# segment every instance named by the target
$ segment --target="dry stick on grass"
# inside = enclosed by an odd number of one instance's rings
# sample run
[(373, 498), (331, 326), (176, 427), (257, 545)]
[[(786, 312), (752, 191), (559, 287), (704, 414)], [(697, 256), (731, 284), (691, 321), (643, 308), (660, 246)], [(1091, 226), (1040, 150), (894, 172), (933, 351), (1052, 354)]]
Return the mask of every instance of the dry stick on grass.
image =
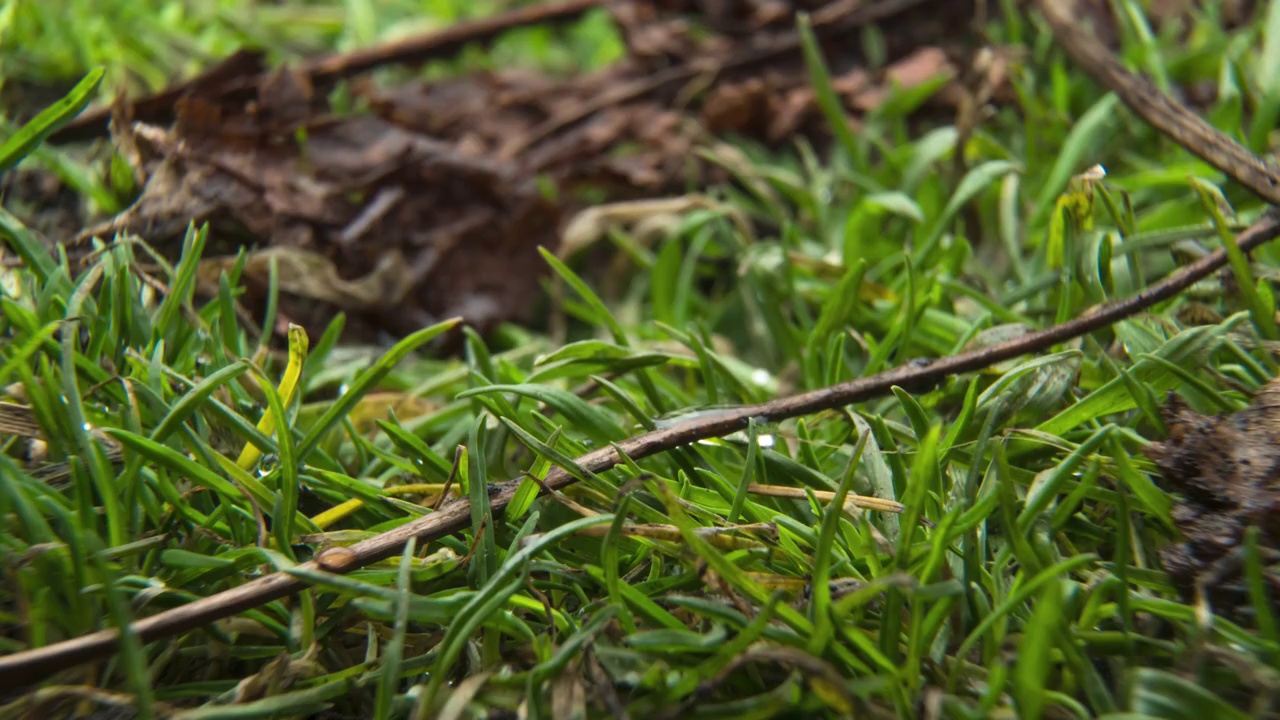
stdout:
[[(979, 370), (1093, 332), (1171, 298), (1226, 264), (1225, 252), (1219, 248), (1142, 291), (1064, 323), (999, 344), (944, 358), (923, 366), (912, 364), (869, 377), (756, 405), (733, 408), (643, 434), (577, 458), (576, 463), (592, 473), (603, 472), (621, 463), (620, 451), (635, 461), (688, 444), (746, 429), (752, 418), (770, 422), (814, 413), (886, 395), (896, 386), (909, 390), (927, 389), (953, 375)], [(1153, 86), (1132, 75), (1097, 49), (1096, 43), (1064, 22), (1071, 8), (1061, 8), (1052, 0), (1040, 2), (1063, 45), (1083, 66), (1111, 88), (1142, 117), (1235, 180), (1271, 202), (1279, 200), (1280, 177), (1276, 170), (1162, 95)], [(133, 623), (129, 628), (144, 642), (183, 633), (305, 589), (309, 584), (293, 575), (280, 572)], [(462, 498), (425, 517), (337, 552), (323, 564), (314, 561), (301, 565), (306, 569), (345, 573), (397, 554), (411, 537), (421, 544), (461, 531), (470, 524), (470, 502)], [(119, 630), (107, 630), (0, 658), (0, 689), (22, 686), (41, 680), (58, 670), (109, 655), (118, 646)], [(1280, 235), (1280, 216), (1273, 207), (1238, 238), (1239, 249), (1247, 253)], [(497, 489), (489, 499), (494, 513), (506, 509), (519, 484), (511, 483)], [(549, 489), (559, 489), (575, 483), (575, 477), (556, 466), (544, 480)]]
[[(1070, 321), (999, 344), (937, 360), (927, 365), (910, 364), (876, 375), (764, 403), (727, 409), (633, 437), (612, 447), (598, 449), (575, 460), (578, 466), (596, 474), (610, 469), (621, 463), (620, 451), (636, 461), (682, 446), (746, 429), (750, 420), (772, 422), (815, 413), (886, 395), (896, 386), (911, 390), (925, 390), (954, 375), (974, 371), (1061, 343), (1107, 326), (1172, 297), (1225, 265), (1225, 253), (1219, 249), (1184, 267), (1142, 291)], [(291, 574), (280, 572), (132, 623), (131, 630), (144, 642), (185, 632), (308, 588), (308, 583)], [(345, 573), (400, 553), (408, 539), (417, 538), (419, 546), (467, 528), (472, 520), (469, 500), (461, 499), (443, 506), (440, 510), (388, 532), (353, 545), (322, 564), (315, 561), (302, 564), (302, 568)], [(114, 653), (119, 637), (118, 630), (104, 630), (74, 639), (0, 658), (0, 689), (33, 683), (60, 669)], [(1238, 238), (1239, 247), (1247, 252), (1280, 235), (1280, 214), (1270, 210)], [(495, 513), (502, 511), (514, 497), (518, 483), (508, 483), (491, 494), (490, 504)], [(559, 490), (576, 482), (574, 476), (556, 466), (545, 479), (546, 487)]]

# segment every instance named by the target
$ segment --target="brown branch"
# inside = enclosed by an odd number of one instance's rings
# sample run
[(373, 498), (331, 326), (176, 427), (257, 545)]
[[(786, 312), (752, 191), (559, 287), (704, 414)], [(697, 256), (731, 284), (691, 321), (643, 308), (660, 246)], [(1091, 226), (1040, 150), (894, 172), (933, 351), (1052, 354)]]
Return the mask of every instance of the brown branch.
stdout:
[[(323, 86), (384, 65), (421, 63), (431, 59), (449, 57), (467, 44), (489, 42), (506, 31), (533, 25), (548, 25), (573, 21), (588, 11), (605, 5), (608, 0), (563, 0), (562, 2), (525, 6), (494, 16), (455, 24), (439, 30), (345, 53), (326, 56), (304, 63), (298, 70), (310, 78), (314, 85)], [(263, 76), (260, 53), (239, 51), (193, 79), (131, 103), (133, 119), (158, 124), (172, 121), (175, 101), (203, 88), (218, 87), (221, 96), (252, 96)], [(108, 105), (85, 113), (48, 138), (47, 142), (60, 143), (90, 139), (106, 134), (113, 110)]]
[(1164, 94), (1147, 79), (1128, 71), (1096, 37), (1082, 28), (1078, 19), (1085, 15), (1078, 10), (1076, 0), (1038, 0), (1037, 5), (1051, 27), (1056, 40), (1073, 60), (1103, 86), (1112, 91), (1136, 114), (1153, 127), (1273, 205), (1280, 204), (1280, 167), (1264, 160)]
[[(952, 375), (979, 370), (1098, 330), (1173, 297), (1226, 264), (1225, 252), (1221, 248), (1184, 267), (1141, 292), (1064, 323), (999, 344), (933, 361), (927, 365), (909, 364), (884, 373), (756, 405), (731, 408), (628, 439), (612, 447), (599, 449), (576, 459), (578, 465), (596, 474), (620, 464), (619, 449), (634, 461), (701, 440), (723, 436), (746, 428), (752, 418), (770, 422), (810, 414), (886, 395), (896, 386), (918, 390), (932, 387)], [(306, 589), (307, 583), (293, 575), (280, 572), (135, 622), (132, 629), (144, 642), (179, 634)], [(429, 515), (350, 547), (339, 557), (302, 564), (304, 568), (345, 573), (397, 554), (411, 537), (423, 544), (460, 531), (470, 525), (470, 501), (460, 498)], [(106, 630), (0, 658), (0, 690), (33, 683), (70, 666), (114, 653), (119, 636), (117, 630)], [(1240, 249), (1247, 252), (1280, 235), (1280, 215), (1271, 209), (1238, 238)], [(518, 483), (509, 483), (490, 496), (493, 511), (502, 511), (514, 497)], [(546, 487), (559, 490), (575, 482), (574, 477), (557, 466), (545, 478)]]

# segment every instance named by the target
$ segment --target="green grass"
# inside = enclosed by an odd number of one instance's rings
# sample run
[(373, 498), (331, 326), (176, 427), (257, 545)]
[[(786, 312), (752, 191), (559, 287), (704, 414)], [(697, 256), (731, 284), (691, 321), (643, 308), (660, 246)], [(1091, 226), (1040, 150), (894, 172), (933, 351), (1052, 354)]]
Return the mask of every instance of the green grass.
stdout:
[[(172, 292), (157, 298), (138, 275), (149, 249), (126, 238), (101, 246), (86, 269), (49, 253), (10, 214), (0, 212), (0, 236), (24, 268), (6, 272), (0, 306), (0, 380), (35, 410), (53, 461), (69, 463), (66, 486), (53, 487), (21, 470), (16, 438), (0, 454), (0, 653), (44, 646), (216, 593), (277, 569), (304, 575), (315, 587), (188, 636), (145, 643), (127, 634), (114, 658), (50, 678), (51, 712), (71, 714), (82, 687), (100, 687), (144, 717), (298, 717), (329, 706), (348, 717), (482, 717), (519, 710), (533, 717), (606, 717), (618, 707), (634, 718), (816, 716), (937, 717), (1248, 717), (1274, 711), (1280, 641), (1269, 612), (1248, 628), (1180, 602), (1156, 556), (1171, 540), (1171, 499), (1140, 449), (1163, 434), (1157, 403), (1174, 390), (1201, 412), (1235, 411), (1273, 374), (1274, 292), (1252, 279), (1277, 268), (1274, 247), (1231, 265), (1246, 292), (1226, 296), (1211, 285), (1083, 340), (942, 385), (709, 441), (593, 475), (570, 459), (631, 434), (728, 403), (754, 402), (999, 340), (1012, 322), (1038, 329), (1139, 289), (1172, 269), (1177, 242), (1232, 243), (1231, 230), (1263, 209), (1210, 168), (1145, 127), (1070, 66), (1036, 22), (1014, 16), (988, 30), (1025, 53), (1012, 72), (1022, 108), (999, 108), (963, 144), (955, 127), (908, 130), (909, 96), (871, 115), (862, 133), (839, 133), (831, 158), (741, 146), (750, 161), (716, 197), (776, 232), (749, 239), (724, 211), (696, 211), (652, 249), (628, 244), (635, 267), (620, 297), (604, 299), (568, 265), (546, 258), (569, 288), (563, 308), (575, 322), (568, 345), (510, 326), (485, 339), (468, 333), (462, 357), (438, 358), (427, 348), (446, 325), (423, 329), (377, 359), (334, 344), (340, 319), (323, 338), (294, 338), (293, 364), (265, 353), (234, 317), (235, 271), (217, 298), (195, 298), (192, 280), (207, 234), (193, 228), (181, 261), (158, 277)], [(108, 87), (157, 86), (246, 40), (269, 45), (280, 55), (363, 44), (387, 34), (420, 3), (371, 14), (363, 3), (255, 5), (254, 35), (233, 23), (250, 3), (223, 3), (192, 15), (177, 3), (65, 4), (63, 25), (39, 2), (11, 6), (1, 25), (5, 77), (64, 83), (105, 64)], [(1280, 12), (1273, 9), (1254, 26), (1228, 35), (1206, 16), (1186, 41), (1148, 29), (1130, 12), (1122, 55), (1164, 83), (1217, 82), (1220, 99), (1205, 112), (1221, 129), (1263, 151), (1276, 102)], [(343, 577), (293, 567), (322, 547), (349, 544), (423, 516), (447, 481), (472, 502), (471, 529)], [(555, 464), (581, 476), (560, 498), (531, 499), (534, 482), (504, 515), (489, 510), (487, 484), (543, 476)], [(902, 515), (836, 510), (817, 491), (899, 499)], [(823, 66), (809, 53), (811, 76), (828, 121), (844, 127)], [(1224, 321), (1192, 327), (1177, 319), (1193, 300), (1208, 304)], [(543, 63), (536, 32), (495, 51)], [(796, 500), (749, 493), (752, 482), (802, 488)], [(0, 158), (26, 151), (39, 126), (0, 148)], [(432, 3), (430, 18), (449, 20), (466, 4)], [(1109, 174), (1092, 185), (1072, 178), (1098, 162)], [(422, 401), (388, 415), (386, 392)], [(161, 26), (116, 33), (136, 13)], [(12, 696), (0, 717), (21, 717), (25, 700)], [(669, 525), (665, 533), (636, 534), (630, 524)], [(189, 42), (205, 54), (182, 59), (172, 49)], [(19, 36), (33, 49), (25, 60), (11, 44)]]
[[(365, 47), (374, 43), (440, 28), (453, 22), (485, 16), (517, 4), (498, 0), (463, 2), (454, 0), (321, 0), (281, 3), (258, 0), (216, 0), (212, 2), (181, 2), (177, 0), (51, 0), (47, 2), (19, 1), (0, 8), (0, 86), (57, 88), (96, 68), (105, 69), (104, 98), (119, 92), (133, 94), (159, 90), (177, 78), (189, 77), (243, 46), (263, 50), (272, 62), (296, 61), (301, 57)], [(564, 33), (536, 27), (512, 33), (489, 53), (467, 52), (466, 64), (502, 67), (513, 62), (560, 70), (606, 63), (618, 57), (620, 45), (604, 14), (596, 12), (577, 29)], [(457, 67), (456, 62), (436, 63), (439, 67)]]

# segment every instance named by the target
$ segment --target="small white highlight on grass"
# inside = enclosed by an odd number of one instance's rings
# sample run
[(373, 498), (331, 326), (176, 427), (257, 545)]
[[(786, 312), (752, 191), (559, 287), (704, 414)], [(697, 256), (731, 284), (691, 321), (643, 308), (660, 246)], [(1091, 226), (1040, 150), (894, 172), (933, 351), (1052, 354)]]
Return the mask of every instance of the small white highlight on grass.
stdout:
[(775, 437), (772, 435), (760, 435), (757, 439), (760, 447), (766, 449), (774, 447), (775, 443)]
[(255, 469), (259, 477), (265, 477), (275, 470), (279, 465), (280, 458), (275, 453), (267, 453), (262, 455), (257, 464)]
[(762, 387), (768, 385), (771, 379), (770, 373), (766, 370), (761, 368), (756, 368), (751, 374), (751, 381), (755, 384)]

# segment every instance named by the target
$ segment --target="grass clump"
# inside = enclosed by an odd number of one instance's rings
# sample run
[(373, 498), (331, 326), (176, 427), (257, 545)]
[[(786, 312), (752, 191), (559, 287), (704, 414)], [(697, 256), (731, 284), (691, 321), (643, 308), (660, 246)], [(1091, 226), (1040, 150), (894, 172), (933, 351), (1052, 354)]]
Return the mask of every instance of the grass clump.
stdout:
[[(1216, 281), (1099, 334), (931, 388), (772, 424), (592, 473), (573, 460), (643, 430), (944, 355), (1077, 316), (1171, 271), (1175, 253), (1221, 242), (1262, 212), (1261, 203), (1224, 186), (1221, 174), (1152, 133), (1071, 68), (1036, 24), (1014, 14), (987, 30), (1023, 52), (1011, 71), (1020, 102), (974, 126), (910, 131), (906, 101), (886, 104), (858, 133), (838, 132), (829, 159), (804, 146), (783, 154), (747, 146), (734, 185), (716, 190), (723, 205), (773, 231), (748, 238), (728, 211), (697, 211), (652, 249), (626, 243), (635, 267), (618, 298), (601, 299), (590, 282), (548, 253), (546, 261), (571, 290), (563, 308), (578, 324), (566, 345), (513, 326), (486, 338), (466, 332), (462, 357), (440, 359), (422, 351), (457, 323), (430, 326), (373, 355), (337, 346), (342, 317), (319, 339), (294, 331), (283, 354), (249, 333), (235, 313), (239, 269), (224, 273), (217, 298), (196, 298), (193, 280), (209, 231), (192, 227), (176, 266), (128, 236), (100, 244), (83, 267), (47, 250), (10, 213), (0, 212), (0, 235), (22, 264), (7, 270), (0, 305), (0, 386), (33, 415), (54, 480), (23, 463), (32, 450), (13, 437), (0, 455), (0, 652), (16, 653), (129, 622), (284, 570), (312, 587), (184, 635), (148, 641), (125, 632), (115, 656), (60, 672), (33, 694), (6, 697), (0, 716), (17, 717), (37, 706), (68, 714), (89, 704), (126, 707), (141, 717), (366, 717), (617, 716), (1138, 717), (1255, 717), (1273, 713), (1278, 634), (1259, 578), (1251, 622), (1227, 620), (1181, 600), (1157, 556), (1174, 539), (1173, 504), (1141, 449), (1165, 430), (1158, 402), (1172, 390), (1201, 412), (1236, 411), (1274, 375), (1274, 247), (1232, 262), (1236, 288)], [(1264, 150), (1273, 83), (1254, 49), (1275, 45), (1275, 27), (1261, 23), (1228, 33), (1202, 15), (1187, 40), (1156, 34), (1123, 2), (1122, 54), (1166, 85), (1219, 83), (1207, 114), (1221, 129)], [(469, 498), (469, 528), (342, 575), (325, 571), (325, 555), (430, 514), (445, 495)], [(820, 58), (809, 46), (814, 89), (833, 127), (846, 127)], [(558, 466), (579, 479), (572, 489), (535, 499), (539, 481)], [(505, 513), (490, 507), (495, 483), (522, 483)], [(856, 495), (901, 502), (901, 514), (859, 508)], [(0, 158), (27, 148), (15, 135)]]

